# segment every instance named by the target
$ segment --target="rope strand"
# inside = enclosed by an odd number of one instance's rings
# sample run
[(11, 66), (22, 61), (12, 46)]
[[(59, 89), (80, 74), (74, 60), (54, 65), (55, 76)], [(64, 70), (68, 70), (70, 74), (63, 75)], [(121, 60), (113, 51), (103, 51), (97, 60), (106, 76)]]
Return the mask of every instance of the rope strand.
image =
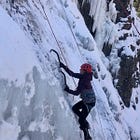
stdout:
[[(39, 2), (41, 6), (46, 17), (46, 19), (48, 23), (51, 30), (53, 36), (56, 42), (58, 47), (59, 47), (61, 54), (66, 64), (67, 67), (68, 65), (68, 64), (64, 56), (63, 51), (62, 51), (58, 40), (57, 39), (57, 38), (54, 32), (49, 19), (43, 5), (42, 5), (40, 0), (39, 1)], [(74, 84), (76, 88), (76, 83), (73, 77), (72, 78), (72, 79), (74, 83)]]
[[(62, 0), (59, 0), (62, 6), (62, 8), (64, 12), (66, 20), (72, 35), (76, 46), (77, 46), (78, 50), (81, 56), (81, 51), (78, 44), (77, 40), (73, 31), (68, 18), (66, 12), (66, 10), (64, 9)], [(82, 56), (82, 58), (83, 58), (83, 57)], [(84, 62), (84, 59), (83, 60)]]
[[(63, 58), (66, 64), (67, 65), (68, 65), (63, 53), (60, 46), (59, 41), (58, 41), (56, 36), (53, 30), (49, 19), (43, 5), (42, 5), (40, 0), (39, 1), (39, 2), (41, 6), (46, 17), (46, 19), (48, 23), (51, 30), (53, 36), (57, 44), (57, 45), (59, 48)], [(74, 39), (77, 46), (79, 50), (80, 53), (80, 50), (75, 36), (72, 30), (69, 22), (67, 16), (66, 16), (67, 22), (69, 26)], [(103, 129), (103, 128), (99, 114), (98, 110), (96, 108), (99, 117), (99, 121), (101, 126), (104, 139), (105, 139), (105, 135)], [(73, 78), (72, 78), (75, 85), (76, 87), (76, 84)], [(63, 7), (63, 9), (65, 13), (65, 15), (67, 14), (66, 13), (64, 9)], [(62, 1), (60, 0), (60, 1), (62, 5)], [(98, 93), (97, 90), (96, 92)], [(96, 91), (96, 88), (95, 89)]]

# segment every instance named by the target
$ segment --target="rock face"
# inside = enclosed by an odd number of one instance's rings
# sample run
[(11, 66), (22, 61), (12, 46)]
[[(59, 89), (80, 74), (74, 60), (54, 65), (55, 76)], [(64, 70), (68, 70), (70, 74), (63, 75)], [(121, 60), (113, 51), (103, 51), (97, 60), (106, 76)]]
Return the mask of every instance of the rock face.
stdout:
[(82, 14), (86, 24), (91, 34), (94, 36), (94, 33), (92, 31), (93, 24), (94, 22), (93, 18), (89, 15), (90, 9), (90, 2), (86, 0), (83, 2), (83, 0), (78, 0), (79, 4), (79, 8), (81, 13)]
[(137, 88), (140, 83), (140, 74), (139, 70), (140, 66), (139, 64), (140, 60), (139, 54), (140, 52), (138, 49), (138, 52), (136, 56), (136, 57), (129, 56), (123, 55), (121, 57), (120, 68), (118, 74), (118, 79), (117, 88), (120, 95), (123, 101), (127, 108), (128, 107), (130, 106), (130, 101), (132, 93), (132, 88)]
[(128, 10), (127, 9), (130, 3), (130, 0), (122, 0), (124, 1), (118, 0), (114, 0), (114, 2), (116, 5), (116, 10), (119, 11), (118, 13), (116, 22), (119, 22), (121, 18), (125, 18), (130, 15), (130, 11)]
[[(117, 74), (118, 83), (117, 83), (116, 87), (118, 90), (119, 94), (121, 97), (126, 107), (129, 107), (130, 105), (130, 101), (132, 93), (132, 88), (137, 87), (140, 82), (138, 79), (140, 78), (140, 74), (138, 70), (139, 65), (138, 64), (140, 61), (140, 57), (139, 59), (140, 54), (140, 50), (137, 50), (137, 46), (135, 46), (132, 44), (131, 44), (127, 46), (123, 46), (118, 49), (118, 57), (122, 58), (121, 59), (120, 63), (120, 67)], [(125, 30), (124, 31), (124, 33), (120, 36), (119, 37), (119, 41), (125, 41), (127, 42), (128, 37), (132, 37), (132, 36), (131, 32), (129, 35), (128, 31), (133, 28), (132, 27), (134, 22), (134, 19), (130, 16), (131, 12), (131, 9), (130, 0), (122, 0), (124, 1), (118, 0), (114, 0), (114, 2), (116, 6), (116, 10), (119, 11), (117, 15), (116, 22), (116, 24), (119, 23), (122, 25), (119, 31)], [(89, 1), (85, 0), (86, 1), (80, 0), (78, 0), (79, 2), (80, 11), (82, 14), (84, 18), (86, 24), (88, 28), (93, 36), (93, 38), (96, 33), (95, 31), (93, 34), (92, 30), (92, 27), (94, 23), (93, 18), (89, 15), (90, 3)], [(108, 57), (109, 57), (112, 50), (112, 44), (107, 43), (105, 42), (102, 50), (107, 58)], [(124, 48), (125, 47), (129, 47), (132, 52), (136, 51), (137, 52), (133, 57), (128, 55), (126, 55), (123, 53), (122, 52)], [(110, 0), (108, 0), (107, 3), (106, 11), (108, 11), (109, 10), (109, 6)], [(140, 46), (140, 40), (136, 40), (136, 45)], [(128, 19), (126, 20), (122, 20), (123, 18)], [(116, 74), (115, 77), (113, 77), (115, 80), (116, 76)], [(114, 76), (113, 74), (111, 75)]]
[[(139, 74), (138, 70), (137, 65), (139, 62), (137, 55), (138, 56), (136, 53), (133, 57), (123, 54), (119, 55), (121, 59), (120, 64), (120, 68), (118, 72), (118, 79), (117, 88), (120, 95), (126, 107), (128, 107), (130, 106), (130, 102), (132, 93), (132, 88), (133, 88), (137, 87), (139, 82), (138, 81)], [(134, 20), (134, 19), (130, 17), (131, 12), (128, 10), (130, 10), (131, 6), (130, 5), (130, 0), (126, 0), (122, 1), (118, 0), (113, 1), (116, 3), (116, 8), (119, 12), (117, 16), (117, 18), (116, 22), (121, 22), (123, 26), (122, 25), (121, 31), (124, 30), (128, 31), (132, 28)], [(132, 37), (132, 35), (127, 33), (124, 33), (122, 37), (121, 35), (119, 38), (120, 41), (125, 41), (129, 38), (127, 37)], [(138, 47), (133, 45), (133, 44), (129, 44), (131, 45), (121, 47), (121, 51), (123, 51), (124, 47), (130, 48), (130, 49), (133, 53), (137, 48)], [(127, 18), (128, 20), (122, 22), (121, 19), (124, 19), (122, 18)], [(139, 42), (139, 41), (137, 41), (136, 43), (138, 46)]]
[(106, 57), (110, 55), (112, 48), (112, 44), (107, 43), (105, 42), (103, 46), (103, 49), (102, 50)]
[(133, 75), (134, 71), (135, 65), (133, 57), (129, 57), (125, 55), (124, 54), (121, 58), (120, 67), (118, 74), (118, 81), (117, 88), (122, 99), (125, 105), (128, 107), (130, 106), (130, 100), (132, 92), (132, 88), (133, 88), (135, 82), (134, 79)]

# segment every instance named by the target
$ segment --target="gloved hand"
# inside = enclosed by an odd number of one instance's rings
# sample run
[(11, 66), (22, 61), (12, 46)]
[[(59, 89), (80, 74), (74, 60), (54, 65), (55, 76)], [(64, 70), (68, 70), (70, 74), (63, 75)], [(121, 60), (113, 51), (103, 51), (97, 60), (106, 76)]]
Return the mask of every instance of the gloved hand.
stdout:
[(60, 63), (60, 69), (62, 66), (62, 68), (66, 66), (61, 62)]
[(70, 90), (68, 86), (66, 85), (64, 89), (64, 90), (68, 92)]

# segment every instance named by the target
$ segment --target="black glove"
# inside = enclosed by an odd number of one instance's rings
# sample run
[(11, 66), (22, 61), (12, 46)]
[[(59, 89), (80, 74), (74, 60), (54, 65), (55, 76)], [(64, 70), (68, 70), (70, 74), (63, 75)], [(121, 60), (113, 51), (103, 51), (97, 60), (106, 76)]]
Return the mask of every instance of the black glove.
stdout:
[(62, 66), (62, 68), (66, 66), (61, 62), (60, 63), (60, 69)]
[(68, 86), (66, 85), (64, 89), (64, 90), (68, 92), (70, 90)]

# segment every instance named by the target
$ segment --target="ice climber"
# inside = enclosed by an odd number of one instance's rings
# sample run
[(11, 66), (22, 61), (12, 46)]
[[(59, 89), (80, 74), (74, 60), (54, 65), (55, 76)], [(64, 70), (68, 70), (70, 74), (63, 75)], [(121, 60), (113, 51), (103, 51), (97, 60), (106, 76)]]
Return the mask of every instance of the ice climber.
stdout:
[(73, 112), (80, 117), (79, 118), (80, 129), (83, 130), (85, 138), (85, 139), (87, 138), (88, 140), (91, 138), (89, 138), (90, 136), (88, 131), (89, 127), (89, 124), (86, 118), (90, 112), (91, 110), (95, 105), (96, 100), (94, 92), (91, 84), (93, 72), (92, 71), (92, 67), (91, 65), (86, 63), (82, 65), (81, 64), (80, 73), (75, 73), (72, 71), (66, 66), (61, 62), (60, 63), (60, 67), (62, 68), (71, 76), (79, 79), (78, 86), (76, 90), (75, 91), (68, 88), (67, 84), (64, 90), (68, 92), (70, 94), (76, 95), (80, 95), (80, 96), (82, 100), (75, 104), (72, 108)]

